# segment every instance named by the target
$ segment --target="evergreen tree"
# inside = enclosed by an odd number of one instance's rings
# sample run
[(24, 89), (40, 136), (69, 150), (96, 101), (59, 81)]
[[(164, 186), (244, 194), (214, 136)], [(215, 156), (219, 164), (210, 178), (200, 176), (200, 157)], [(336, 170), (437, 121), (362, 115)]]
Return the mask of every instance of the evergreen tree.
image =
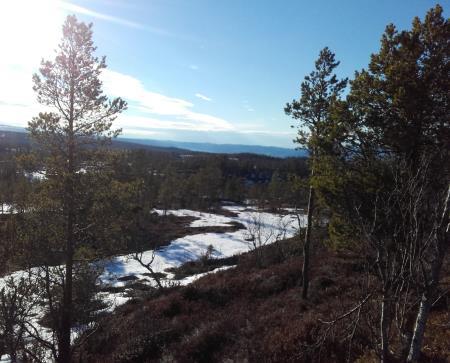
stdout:
[(176, 170), (172, 165), (169, 165), (163, 170), (162, 183), (159, 190), (158, 200), (164, 212), (165, 216), (168, 209), (175, 208), (179, 200), (180, 188), (181, 182)]
[(392, 159), (390, 176), (394, 183), (386, 186), (391, 192), (391, 201), (399, 190), (403, 191), (398, 197), (399, 203), (404, 200), (414, 201), (414, 208), (404, 205), (401, 211), (385, 219), (387, 225), (392, 225), (394, 236), (402, 235), (395, 246), (396, 250), (403, 248), (421, 252), (407, 255), (411, 268), (407, 278), (414, 283), (422, 295), (407, 359), (412, 362), (418, 361), (429, 311), (438, 286), (441, 267), (450, 243), (449, 218), (449, 186), (450, 171), (448, 162), (450, 155), (450, 111), (449, 107), (450, 71), (450, 23), (442, 15), (443, 9), (438, 5), (428, 12), (423, 22), (418, 18), (414, 19), (411, 30), (398, 32), (394, 25), (389, 25), (382, 38), (380, 51), (372, 56), (368, 71), (362, 71), (356, 75), (349, 101), (354, 112), (362, 122), (356, 130), (373, 144), (372, 152), (379, 152), (378, 160)]
[(275, 211), (279, 210), (282, 206), (285, 189), (285, 185), (281, 179), (280, 174), (277, 169), (273, 174), (267, 189), (267, 195), (271, 209)]
[[(450, 117), (449, 103), (450, 41), (450, 24), (442, 15), (442, 7), (438, 6), (428, 12), (423, 22), (415, 17), (411, 30), (399, 32), (390, 24), (383, 35), (379, 52), (372, 55), (368, 69), (357, 73), (346, 102), (339, 102), (332, 108), (331, 119), (340, 127), (337, 138), (339, 145), (335, 154), (328, 152), (328, 158), (320, 158), (321, 177), (315, 178), (316, 189), (333, 211), (332, 236), (347, 240), (359, 241), (364, 243), (359, 251), (365, 255), (372, 268), (368, 271), (378, 278), (380, 299), (380, 356), (382, 361), (389, 361), (391, 329), (397, 328), (405, 348), (401, 358), (411, 362), (418, 361), (430, 308), (438, 290), (441, 270), (450, 245), (449, 213), (450, 205), (449, 197)], [(401, 315), (416, 310), (415, 325), (412, 331), (404, 319), (394, 320), (389, 313), (394, 310)]]
[[(86, 217), (85, 211), (90, 202), (88, 183), (92, 176), (99, 175), (105, 162), (99, 158), (98, 146), (106, 144), (113, 137), (118, 136), (119, 130), (111, 130), (112, 123), (119, 113), (126, 108), (126, 104), (120, 97), (110, 102), (102, 92), (102, 85), (99, 77), (102, 70), (106, 67), (105, 58), (98, 59), (94, 54), (95, 50), (92, 39), (92, 24), (87, 25), (77, 20), (75, 16), (68, 16), (63, 26), (63, 36), (54, 60), (42, 61), (39, 73), (33, 76), (34, 87), (38, 100), (42, 105), (51, 107), (54, 111), (41, 113), (29, 123), (29, 130), (32, 138), (40, 148), (40, 153), (36, 155), (45, 170), (47, 179), (34, 200), (34, 213), (46, 218), (47, 231), (41, 233), (42, 241), (47, 241), (46, 252), (53, 250), (60, 256), (64, 264), (64, 268), (60, 275), (62, 280), (57, 283), (62, 289), (58, 307), (52, 306), (52, 298), (48, 296), (49, 309), (55, 313), (53, 326), (56, 331), (57, 349), (54, 353), (56, 360), (60, 362), (71, 362), (71, 330), (74, 319), (74, 308), (73, 299), (75, 258), (78, 249), (82, 247), (92, 227)], [(47, 291), (52, 289), (51, 279), (47, 278)], [(40, 225), (39, 230), (46, 226)]]
[[(330, 125), (330, 114), (333, 104), (339, 100), (340, 95), (347, 85), (347, 79), (338, 80), (337, 76), (333, 73), (339, 62), (335, 60), (335, 56), (327, 47), (320, 51), (319, 57), (315, 63), (315, 70), (305, 77), (301, 85), (301, 94), (299, 99), (287, 104), (285, 108), (285, 112), (299, 122), (299, 127), (298, 136), (295, 142), (309, 150), (310, 158), (310, 176), (314, 177), (316, 159), (321, 156), (322, 152), (320, 147), (321, 143), (321, 139), (326, 132)], [(312, 224), (312, 220), (315, 204), (315, 195), (313, 186), (310, 184), (308, 202), (307, 223), (303, 250), (304, 256), (304, 261), (302, 271), (302, 297), (306, 299), (308, 295), (309, 277), (309, 261)]]

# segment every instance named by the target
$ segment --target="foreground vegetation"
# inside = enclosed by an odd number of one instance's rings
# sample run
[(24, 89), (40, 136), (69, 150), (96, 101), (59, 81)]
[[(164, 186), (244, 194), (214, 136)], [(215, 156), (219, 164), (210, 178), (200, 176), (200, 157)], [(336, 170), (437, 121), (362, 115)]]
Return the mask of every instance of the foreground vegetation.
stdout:
[[(295, 362), (302, 361), (319, 362), (376, 361), (378, 320), (375, 313), (378, 302), (376, 296), (372, 297), (362, 309), (332, 324), (326, 323), (338, 319), (359, 304), (362, 299), (360, 286), (366, 283), (364, 260), (356, 253), (333, 252), (323, 245), (321, 239), (314, 239), (313, 259), (321, 262), (312, 268), (311, 293), (309, 300), (301, 299), (301, 278), (302, 250), (297, 238), (264, 247), (263, 264), (257, 264), (255, 253), (251, 252), (235, 259), (236, 268), (208, 275), (186, 287), (175, 288), (164, 293), (137, 299), (118, 309), (110, 316), (101, 321), (98, 328), (87, 340), (83, 346), (79, 358), (87, 362), (224, 362)], [(440, 300), (433, 306), (430, 321), (430, 328), (425, 338), (426, 349), (421, 359), (425, 362), (446, 362), (450, 357), (447, 344), (450, 337), (448, 327), (448, 297)], [(400, 356), (393, 356), (391, 361), (403, 361)], [(355, 315), (360, 315), (361, 321), (355, 325)], [(197, 263), (199, 271), (202, 262)], [(445, 271), (450, 272), (448, 264)]]

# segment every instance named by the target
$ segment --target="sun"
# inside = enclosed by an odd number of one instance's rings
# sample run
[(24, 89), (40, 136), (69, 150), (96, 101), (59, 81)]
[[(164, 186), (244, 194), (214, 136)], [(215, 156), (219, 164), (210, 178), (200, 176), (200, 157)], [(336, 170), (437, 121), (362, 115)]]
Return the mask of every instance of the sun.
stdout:
[(32, 75), (39, 68), (41, 59), (54, 59), (54, 51), (57, 46), (62, 34), (62, 26), (64, 19), (64, 13), (60, 6), (60, 2), (56, 0), (0, 0), (0, 124), (8, 124), (23, 127), (38, 112), (42, 110), (42, 106), (37, 104), (35, 95), (32, 89)]
[(61, 28), (64, 18), (64, 14), (58, 5), (60, 1), (54, 0), (0, 0), (0, 42), (1, 52), (0, 63), (6, 64), (10, 66), (24, 66), (29, 65), (34, 67), (39, 65), (39, 61), (42, 57), (46, 58), (52, 54), (53, 49), (55, 49), (61, 36)]

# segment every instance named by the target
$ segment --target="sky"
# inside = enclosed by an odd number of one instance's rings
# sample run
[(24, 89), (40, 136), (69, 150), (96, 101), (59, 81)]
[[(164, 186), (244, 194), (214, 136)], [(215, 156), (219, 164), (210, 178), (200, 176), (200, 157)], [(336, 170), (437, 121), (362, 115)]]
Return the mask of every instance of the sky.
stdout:
[(93, 23), (94, 38), (98, 56), (105, 55), (108, 67), (102, 74), (104, 92), (111, 97), (123, 97), (130, 106), (116, 121), (115, 126), (123, 128), (123, 137), (200, 142), (267, 145), (292, 148), (296, 130), (294, 120), (284, 114), (284, 105), (299, 97), (299, 86), (305, 75), (311, 71), (320, 50), (327, 45), (341, 62), (337, 72), (339, 76), (352, 78), (354, 71), (366, 67), (371, 54), (379, 49), (379, 41), (386, 25), (393, 22), (399, 29), (408, 29), (414, 16), (424, 17), (428, 9), (439, 3), (444, 7), (444, 15), (448, 16), (450, 1), (402, 0), (197, 0), (0, 0), (0, 125), (24, 126), (44, 107), (37, 103), (32, 87), (31, 75), (38, 69), (41, 58), (52, 59), (61, 34), (61, 27), (67, 14), (75, 14), (80, 20)]

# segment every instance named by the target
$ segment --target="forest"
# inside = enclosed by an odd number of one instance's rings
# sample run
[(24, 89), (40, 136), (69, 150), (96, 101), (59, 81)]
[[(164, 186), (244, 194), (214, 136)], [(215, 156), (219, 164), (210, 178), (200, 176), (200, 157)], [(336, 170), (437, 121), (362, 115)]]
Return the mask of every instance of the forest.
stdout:
[(322, 48), (310, 72), (301, 82), (298, 95), (279, 109), (291, 118), (298, 135), (291, 146), (308, 150), (308, 157), (277, 158), (253, 154), (218, 154), (132, 145), (117, 138), (123, 131), (115, 127), (116, 118), (128, 108), (126, 97), (110, 99), (103, 91), (100, 76), (106, 67), (105, 57), (97, 57), (92, 25), (67, 16), (54, 59), (43, 60), (33, 78), (33, 90), (43, 110), (29, 121), (26, 134), (0, 130), (0, 362), (14, 362), (450, 362), (450, 106), (450, 24), (439, 4), (420, 17), (413, 18), (410, 28), (402, 31), (392, 24), (386, 26), (376, 53), (367, 56), (367, 68), (356, 70), (352, 79), (338, 77), (339, 57), (328, 47)]

